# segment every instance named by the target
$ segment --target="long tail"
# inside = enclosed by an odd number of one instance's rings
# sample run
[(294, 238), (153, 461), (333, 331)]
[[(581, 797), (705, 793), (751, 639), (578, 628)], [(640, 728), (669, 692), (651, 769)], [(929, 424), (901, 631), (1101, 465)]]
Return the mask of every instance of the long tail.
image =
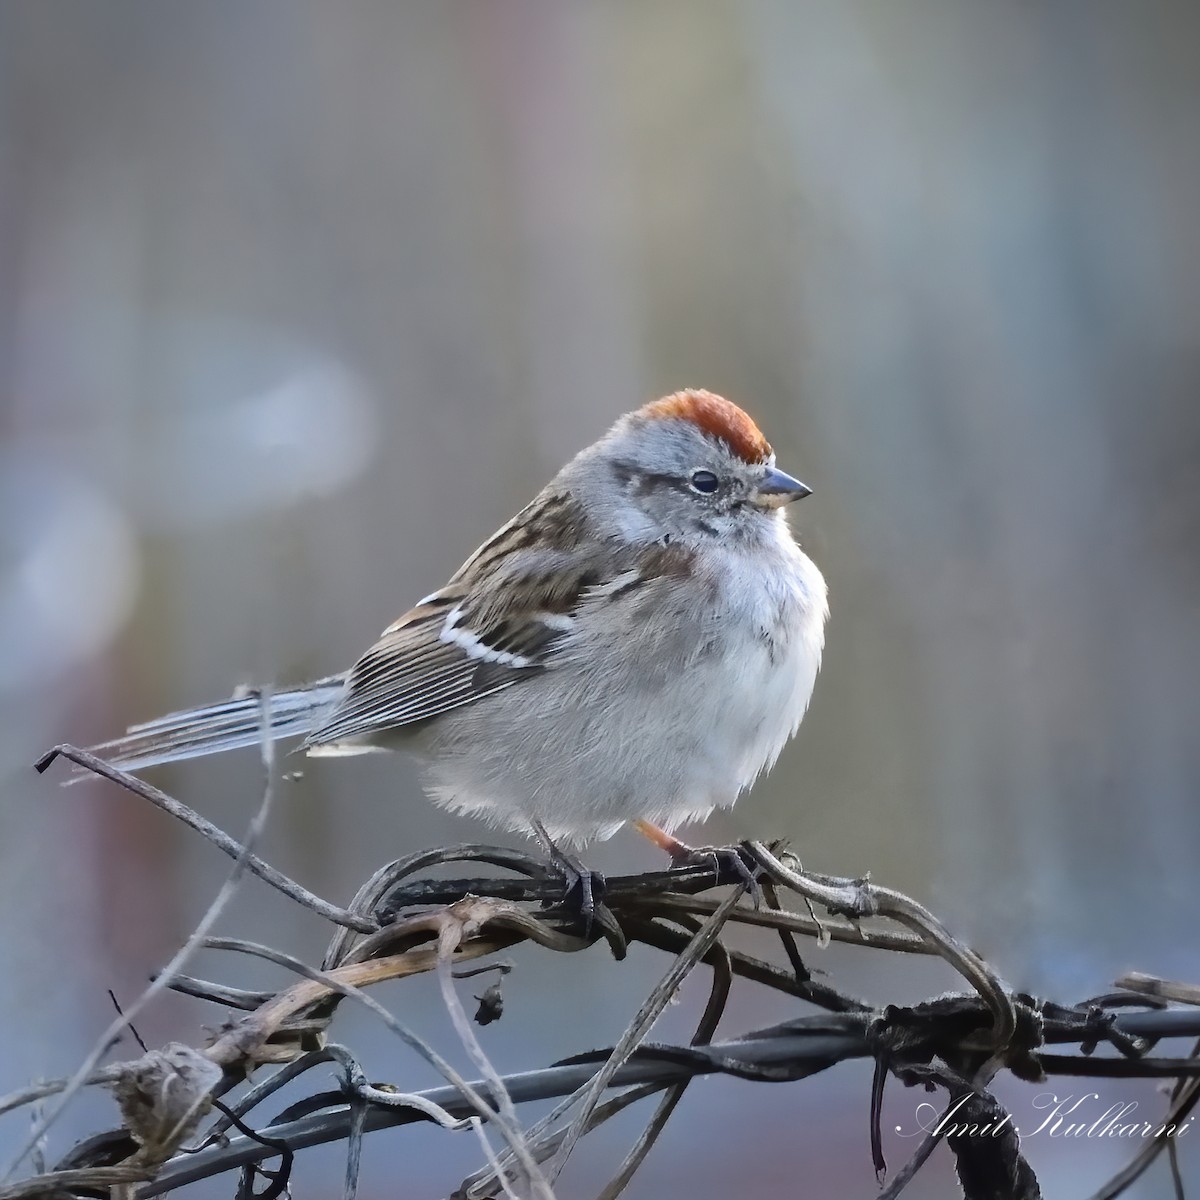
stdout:
[[(257, 692), (240, 694), (219, 703), (173, 713), (129, 728), (125, 735), (90, 748), (91, 752), (122, 769), (132, 771), (150, 766), (214, 754), (258, 744), (261, 736), (262, 702)], [(338, 699), (346, 677), (338, 674), (300, 687), (268, 694), (271, 735), (280, 740), (309, 733), (316, 725), (321, 715)]]

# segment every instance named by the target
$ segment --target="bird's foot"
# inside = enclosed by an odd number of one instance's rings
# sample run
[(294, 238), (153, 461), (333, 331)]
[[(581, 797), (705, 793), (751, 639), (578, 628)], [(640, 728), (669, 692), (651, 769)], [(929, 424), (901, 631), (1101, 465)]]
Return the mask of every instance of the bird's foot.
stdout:
[(604, 903), (607, 887), (606, 877), (600, 872), (585, 867), (579, 858), (564, 851), (553, 842), (540, 822), (534, 822), (534, 829), (549, 857), (551, 864), (561, 877), (564, 885), (563, 895), (557, 903), (581, 924), (585, 938), (591, 936), (593, 922), (602, 914), (612, 919)]
[(757, 865), (741, 845), (721, 846), (684, 847), (681, 853), (672, 856), (672, 867), (687, 867), (702, 865), (710, 867), (714, 875), (714, 886), (740, 884), (745, 887), (756, 909), (761, 907), (762, 893), (757, 877)]
[(713, 871), (715, 887), (734, 883), (744, 885), (756, 908), (761, 907), (762, 893), (757, 877), (757, 865), (747, 850), (742, 845), (692, 847), (648, 822), (637, 821), (634, 826), (669, 855), (673, 868), (704, 866)]

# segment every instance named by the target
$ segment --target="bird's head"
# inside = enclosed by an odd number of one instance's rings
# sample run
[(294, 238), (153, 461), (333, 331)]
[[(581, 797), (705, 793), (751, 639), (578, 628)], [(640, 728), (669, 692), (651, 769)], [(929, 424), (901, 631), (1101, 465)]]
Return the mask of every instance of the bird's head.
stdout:
[[(686, 389), (650, 403), (620, 418), (607, 434), (579, 458), (597, 489), (607, 491), (619, 524), (626, 532), (647, 540), (676, 537), (694, 544), (709, 538), (734, 539), (751, 537), (782, 519), (780, 508), (811, 493), (807, 486), (776, 467), (774, 451), (750, 416), (732, 402), (706, 390)], [(602, 488), (606, 476), (610, 487)]]

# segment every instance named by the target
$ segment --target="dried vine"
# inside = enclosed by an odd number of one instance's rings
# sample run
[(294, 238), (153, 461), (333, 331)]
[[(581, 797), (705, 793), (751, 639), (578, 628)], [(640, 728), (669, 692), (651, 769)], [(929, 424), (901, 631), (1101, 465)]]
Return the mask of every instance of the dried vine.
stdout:
[[(123, 1025), (117, 1021), (73, 1079), (38, 1085), (0, 1100), (0, 1114), (52, 1100), (0, 1187), (0, 1200), (104, 1193), (146, 1199), (225, 1172), (242, 1172), (239, 1194), (269, 1200), (284, 1193), (299, 1150), (336, 1139), (347, 1142), (346, 1197), (354, 1197), (365, 1133), (415, 1121), (476, 1133), (487, 1164), (462, 1181), (459, 1196), (554, 1196), (555, 1181), (581, 1138), (627, 1106), (657, 1095), (658, 1105), (601, 1196), (611, 1200), (627, 1185), (696, 1075), (719, 1073), (765, 1082), (801, 1079), (852, 1058), (874, 1059), (869, 1138), (875, 1171), (885, 1173), (880, 1121), (886, 1082), (941, 1090), (957, 1120), (1003, 1130), (1006, 1115), (988, 1087), (1001, 1070), (1032, 1081), (1058, 1074), (1177, 1079), (1164, 1124), (1185, 1122), (1200, 1095), (1200, 1062), (1195, 1051), (1162, 1058), (1155, 1053), (1159, 1040), (1200, 1036), (1200, 992), (1194, 986), (1133, 975), (1110, 994), (1067, 1006), (1008, 991), (992, 968), (914, 900), (864, 879), (846, 880), (808, 872), (779, 847), (748, 841), (740, 849), (761, 894), (751, 897), (741, 871), (724, 877), (705, 864), (608, 880), (588, 931), (561, 901), (562, 879), (547, 861), (517, 851), (474, 845), (429, 851), (389, 864), (369, 879), (345, 909), (328, 903), (270, 866), (250, 849), (268, 809), (273, 758), (266, 743), (264, 802), (244, 845), (158, 789), (71, 746), (56, 747), (37, 766), (44, 771), (57, 756), (112, 780), (182, 821), (233, 858), (235, 867), (220, 897), (155, 985), (211, 1000), (230, 1015), (220, 1032), (204, 1048), (173, 1044), (126, 1063), (98, 1066)], [(507, 1077), (496, 1073), (479, 1043), (454, 985), (464, 965), (524, 942), (558, 953), (577, 953), (601, 941), (618, 961), (634, 941), (672, 956), (663, 976), (612, 1048)], [(812, 975), (805, 965), (798, 938), (852, 942), (876, 953), (938, 955), (962, 977), (964, 989), (913, 1007), (879, 1008)], [(335, 928), (320, 968), (271, 948), (208, 932), (228, 893), (246, 872), (257, 876)], [(445, 1086), (413, 1093), (375, 1083), (349, 1049), (329, 1039), (337, 1010), (346, 1000), (363, 1005), (444, 1076)], [(465, 1080), (437, 1050), (369, 994), (374, 984), (434, 971), (455, 1029), (481, 1077)], [(1038, 1183), (1011, 1128), (1005, 1136), (964, 1135), (945, 1138), (956, 1160), (964, 1197), (1039, 1197)], [(27, 1156), (80, 1086), (111, 1086), (122, 1115), (122, 1127), (84, 1140), (53, 1168), (16, 1178)], [(251, 992), (183, 973), (189, 952), (201, 946), (268, 959), (296, 978), (279, 992)], [(773, 1027), (713, 1041), (736, 979), (775, 989), (805, 1004), (795, 1018)], [(710, 972), (709, 1002), (688, 1046), (649, 1042), (654, 1022), (682, 982), (702, 963)], [(309, 1096), (262, 1122), (261, 1107), (285, 1084), (328, 1062), (340, 1068), (341, 1087)], [(740, 926), (774, 928), (782, 944), (781, 964), (748, 954), (734, 944)], [(1174, 1163), (1175, 1142), (1157, 1137), (1097, 1196), (1116, 1197), (1166, 1148)], [(936, 1126), (881, 1194), (897, 1197), (942, 1140)], [(549, 1115), (525, 1127), (518, 1106), (547, 1098), (562, 1099)], [(503, 994), (492, 984), (475, 1019), (483, 1023), (498, 1016)], [(427, 873), (449, 862), (485, 872), (448, 880)]]

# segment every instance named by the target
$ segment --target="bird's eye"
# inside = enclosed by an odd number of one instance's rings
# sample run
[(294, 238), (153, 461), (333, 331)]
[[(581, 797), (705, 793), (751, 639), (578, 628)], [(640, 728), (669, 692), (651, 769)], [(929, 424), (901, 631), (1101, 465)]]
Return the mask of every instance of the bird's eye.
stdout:
[(698, 470), (693, 473), (690, 480), (691, 487), (697, 492), (706, 493), (713, 493), (718, 489), (719, 483), (718, 477), (712, 472), (707, 470)]

